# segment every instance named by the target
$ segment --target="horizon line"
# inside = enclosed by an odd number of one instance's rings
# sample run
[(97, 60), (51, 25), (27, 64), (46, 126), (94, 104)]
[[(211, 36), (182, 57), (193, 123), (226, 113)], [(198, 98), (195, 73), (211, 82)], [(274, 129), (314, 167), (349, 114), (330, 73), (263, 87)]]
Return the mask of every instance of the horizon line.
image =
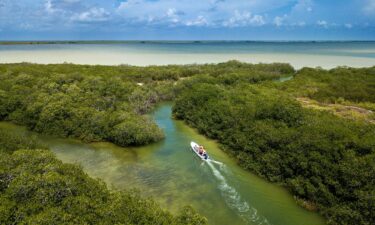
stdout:
[(37, 42), (375, 42), (375, 40), (361, 39), (344, 40), (336, 39), (338, 40), (332, 39), (323, 40), (311, 39), (301, 40), (297, 39), (283, 40), (257, 40), (245, 39), (241, 40), (229, 39), (188, 39), (184, 40), (180, 39), (153, 39), (155, 40), (149, 39), (128, 39), (130, 40), (124, 39), (120, 40), (114, 39), (99, 39), (95, 40), (83, 39), (41, 39), (39, 40), (0, 40), (0, 43), (5, 43), (9, 42), (12, 43), (32, 42), (30, 43)]

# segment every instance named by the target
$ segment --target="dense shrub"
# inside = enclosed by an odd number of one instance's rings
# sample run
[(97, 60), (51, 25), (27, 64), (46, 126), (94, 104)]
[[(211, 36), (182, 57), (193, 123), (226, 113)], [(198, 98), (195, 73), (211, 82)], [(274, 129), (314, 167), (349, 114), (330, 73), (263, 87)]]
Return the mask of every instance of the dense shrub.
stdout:
[(365, 68), (347, 68), (339, 67), (331, 70), (305, 68), (297, 72), (292, 80), (280, 85), (282, 89), (286, 89), (290, 92), (295, 92), (299, 96), (303, 95), (312, 98), (321, 102), (334, 103), (341, 100), (345, 100), (356, 103), (361, 102), (366, 102), (375, 103), (375, 67)]
[(52, 65), (20, 64), (0, 64), (0, 120), (7, 120), (19, 124), (26, 125), (30, 130), (65, 137), (72, 137), (87, 141), (110, 141), (122, 146), (147, 144), (164, 138), (162, 132), (155, 123), (147, 119), (144, 115), (150, 111), (158, 102), (173, 99), (178, 90), (174, 88), (176, 80), (194, 75), (207, 74), (224, 83), (231, 83), (230, 78), (234, 74), (238, 74), (237, 81), (254, 83), (274, 79), (294, 71), (290, 65), (285, 64), (255, 65), (242, 63), (235, 61), (215, 65), (161, 66), (140, 67), (128, 66), (89, 66), (66, 64)]

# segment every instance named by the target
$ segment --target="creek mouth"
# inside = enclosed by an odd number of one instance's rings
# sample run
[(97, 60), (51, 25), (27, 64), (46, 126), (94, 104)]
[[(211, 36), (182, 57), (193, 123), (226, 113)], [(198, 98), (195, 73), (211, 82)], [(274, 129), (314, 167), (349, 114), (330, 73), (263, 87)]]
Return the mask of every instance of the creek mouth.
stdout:
[[(257, 225), (263, 224), (282, 225), (315, 225), (324, 224), (324, 220), (316, 213), (310, 212), (298, 206), (290, 194), (285, 189), (265, 181), (238, 166), (235, 161), (218, 148), (217, 143), (204, 137), (189, 127), (182, 121), (177, 121), (171, 118), (171, 104), (161, 104), (151, 115), (156, 122), (164, 131), (166, 138), (161, 142), (137, 148), (122, 148), (110, 143), (103, 142), (90, 144), (85, 144), (77, 140), (52, 138), (45, 136), (39, 136), (43, 143), (47, 145), (56, 155), (63, 162), (79, 164), (90, 176), (101, 179), (106, 182), (108, 186), (114, 189), (127, 189), (134, 188), (139, 189), (142, 196), (154, 198), (162, 207), (174, 212), (186, 205), (191, 205), (201, 214), (208, 218), (210, 225), (238, 225), (242, 224)], [(194, 141), (205, 146), (212, 160), (205, 163), (190, 151), (190, 141)], [(24, 128), (0, 121), (0, 126), (15, 130), (18, 129), (24, 132)]]

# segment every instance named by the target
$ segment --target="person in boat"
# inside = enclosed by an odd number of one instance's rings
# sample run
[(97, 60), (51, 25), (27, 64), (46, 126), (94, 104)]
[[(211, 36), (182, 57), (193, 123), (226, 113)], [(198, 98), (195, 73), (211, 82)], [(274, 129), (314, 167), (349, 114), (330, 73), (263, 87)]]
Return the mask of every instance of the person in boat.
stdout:
[(202, 155), (206, 160), (208, 157), (208, 156), (204, 148), (202, 147), (204, 146), (199, 146), (199, 150), (198, 151), (199, 155)]
[(203, 147), (204, 146), (199, 146), (198, 154), (199, 153), (201, 155), (203, 155), (205, 151)]
[(206, 160), (208, 157), (208, 156), (205, 150), (204, 149), (202, 155)]

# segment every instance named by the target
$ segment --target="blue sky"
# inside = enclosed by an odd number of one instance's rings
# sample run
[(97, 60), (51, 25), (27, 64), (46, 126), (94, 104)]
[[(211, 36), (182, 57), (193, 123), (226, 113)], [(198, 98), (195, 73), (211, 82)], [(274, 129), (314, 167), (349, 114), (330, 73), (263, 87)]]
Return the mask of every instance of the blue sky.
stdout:
[(103, 1), (95, 0), (0, 0), (0, 40), (103, 40), (107, 39), (114, 40), (245, 40), (375, 40), (375, 0), (107, 0)]

